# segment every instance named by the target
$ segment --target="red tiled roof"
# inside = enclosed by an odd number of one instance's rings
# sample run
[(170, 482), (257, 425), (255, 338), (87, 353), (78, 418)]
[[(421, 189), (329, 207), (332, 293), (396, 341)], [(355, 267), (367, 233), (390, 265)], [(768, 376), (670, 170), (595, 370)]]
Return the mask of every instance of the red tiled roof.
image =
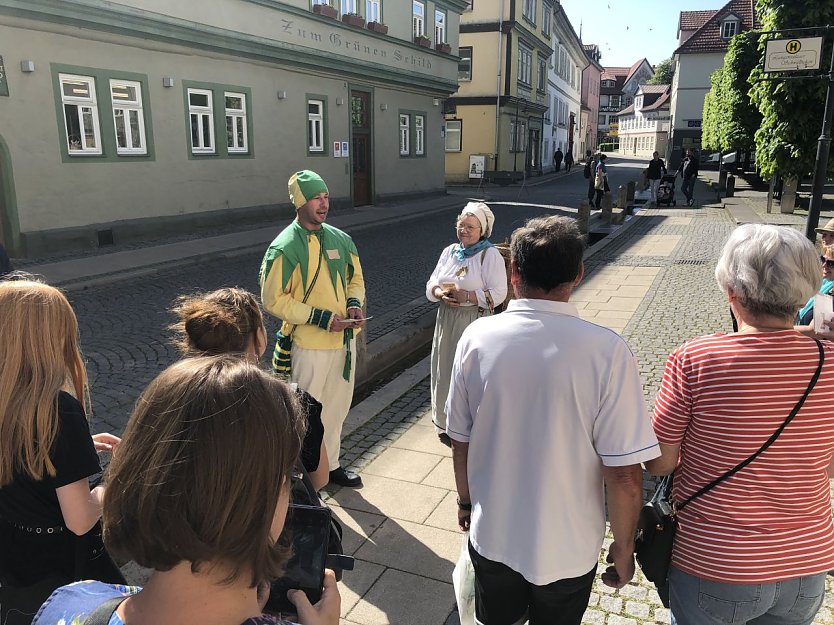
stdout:
[(678, 54), (716, 52), (722, 52), (727, 50), (729, 41), (721, 38), (721, 23), (724, 18), (732, 14), (741, 20), (740, 31), (760, 28), (761, 24), (755, 12), (755, 0), (731, 0), (723, 7), (717, 11), (684, 42), (674, 53)]
[(702, 26), (719, 11), (715, 10), (704, 10), (702, 11), (683, 11), (680, 13), (679, 26), (679, 30), (696, 30)]
[(606, 80), (615, 80), (620, 77), (624, 79), (628, 74), (631, 68), (627, 67), (604, 67), (604, 70), (601, 79)]

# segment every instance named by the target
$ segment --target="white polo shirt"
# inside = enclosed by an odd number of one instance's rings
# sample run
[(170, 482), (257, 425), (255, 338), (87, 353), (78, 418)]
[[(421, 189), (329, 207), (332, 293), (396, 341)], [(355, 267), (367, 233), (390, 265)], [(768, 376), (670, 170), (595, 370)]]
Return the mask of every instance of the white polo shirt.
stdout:
[(447, 434), (455, 440), (469, 443), (468, 476), (472, 505), (470, 539), (477, 552), (488, 559), (504, 563), (536, 586), (584, 575), (596, 565), (605, 531), (603, 466), (634, 465), (661, 455), (643, 396), (637, 364), (626, 342), (617, 333), (579, 318), (573, 304), (545, 300), (521, 299), (511, 301), (503, 314), (476, 320), (465, 331), (457, 347), (446, 411), (448, 416)]

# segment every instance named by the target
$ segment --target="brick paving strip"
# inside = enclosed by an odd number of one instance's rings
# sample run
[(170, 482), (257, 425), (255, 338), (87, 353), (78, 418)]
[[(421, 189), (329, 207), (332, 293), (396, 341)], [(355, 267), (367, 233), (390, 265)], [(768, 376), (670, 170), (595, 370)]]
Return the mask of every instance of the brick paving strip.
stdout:
[[(390, 402), (371, 396), (377, 414), (348, 433), (343, 448), (343, 462), (360, 470), (365, 484), (361, 490), (333, 489), (327, 499), (345, 527), (345, 550), (357, 558), (356, 571), (347, 573), (340, 585), (342, 596), (342, 623), (360, 625), (458, 624), (451, 575), (464, 536), (457, 529), (454, 479), (450, 451), (437, 441), (430, 419), (428, 365), (426, 359), (407, 372), (408, 380), (389, 392)], [(731, 330), (726, 301), (714, 281), (714, 268), (724, 242), (736, 224), (718, 202), (693, 209), (651, 209), (640, 211), (629, 228), (586, 261), (586, 278), (573, 297), (582, 317), (621, 332), (637, 355), (648, 401), (653, 401), (669, 351), (687, 339), (710, 332)], [(663, 608), (652, 585), (638, 572), (631, 584), (616, 592), (597, 581), (583, 622), (604, 625), (632, 625), (669, 622), (669, 611)], [(834, 623), (834, 581), (829, 577), (825, 602), (814, 623), (818, 625)], [(715, 197), (701, 183), (696, 198)], [(653, 481), (646, 479), (645, 492), (653, 491)], [(798, 225), (799, 217), (780, 221)]]

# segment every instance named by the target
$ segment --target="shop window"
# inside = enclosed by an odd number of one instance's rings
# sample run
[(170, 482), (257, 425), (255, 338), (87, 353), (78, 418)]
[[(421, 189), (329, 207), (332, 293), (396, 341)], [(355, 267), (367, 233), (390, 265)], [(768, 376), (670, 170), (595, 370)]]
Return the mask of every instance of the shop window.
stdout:
[(140, 82), (111, 79), (109, 83), (111, 96), (117, 155), (143, 155), (147, 154), (141, 86)]
[(70, 155), (101, 154), (100, 132), (95, 87), (95, 79), (91, 77), (65, 74), (60, 74), (59, 79), (64, 115), (67, 144)]

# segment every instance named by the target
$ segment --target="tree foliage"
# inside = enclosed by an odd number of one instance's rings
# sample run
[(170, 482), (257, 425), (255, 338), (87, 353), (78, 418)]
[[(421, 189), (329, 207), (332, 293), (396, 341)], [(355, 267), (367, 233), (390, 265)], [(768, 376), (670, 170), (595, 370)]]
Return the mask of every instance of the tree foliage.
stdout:
[(658, 63), (654, 68), (655, 73), (647, 82), (646, 84), (656, 85), (659, 84), (671, 84), (674, 76), (675, 64), (673, 59), (669, 58)]
[(749, 93), (750, 89), (749, 76), (760, 60), (756, 40), (752, 37), (742, 33), (731, 39), (724, 61), (724, 65), (711, 74), (711, 87), (704, 101), (702, 128), (702, 143), (705, 148), (727, 152), (740, 150), (747, 151), (753, 149), (755, 142), (755, 133), (761, 124), (762, 116), (752, 102)]
[[(759, 81), (766, 76), (758, 66), (750, 76), (752, 101), (762, 115), (762, 123), (755, 135), (757, 162), (764, 177), (768, 178), (777, 172), (784, 176), (801, 176), (813, 171), (817, 145), (823, 118), (827, 81), (816, 79), (780, 81)], [(834, 3), (829, 0), (756, 0), (763, 31), (786, 30), (785, 36), (791, 36), (789, 29), (820, 26), (834, 23)], [(832, 35), (828, 33), (822, 56), (824, 70), (831, 56)], [(764, 56), (765, 42), (763, 36), (757, 44), (760, 63)], [(829, 159), (828, 174), (834, 174), (834, 159)], [(813, 36), (812, 32), (803, 36)]]

